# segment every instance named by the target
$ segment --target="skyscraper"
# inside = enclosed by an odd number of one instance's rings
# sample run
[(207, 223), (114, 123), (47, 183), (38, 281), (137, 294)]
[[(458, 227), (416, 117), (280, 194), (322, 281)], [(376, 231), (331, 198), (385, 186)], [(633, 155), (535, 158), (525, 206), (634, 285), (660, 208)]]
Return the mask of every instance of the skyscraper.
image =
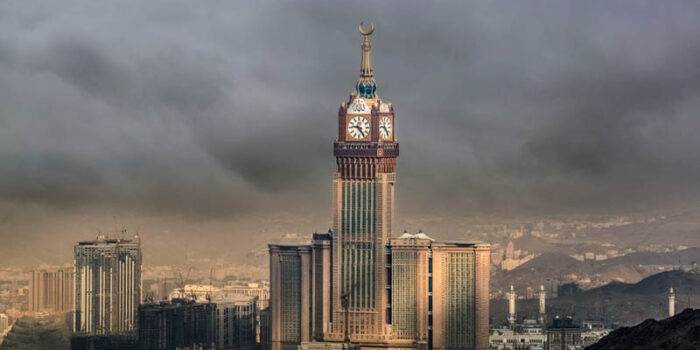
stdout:
[[(369, 37), (374, 32), (374, 25), (367, 31), (361, 25), (359, 29), (363, 37), (360, 77), (348, 101), (341, 104), (338, 115), (338, 135), (334, 145), (337, 168), (333, 182), (332, 293), (330, 334), (325, 335), (327, 339), (344, 340), (346, 328), (352, 341), (385, 343), (391, 334), (387, 311), (388, 292), (387, 288), (386, 247), (391, 235), (394, 218), (394, 188), (396, 181), (395, 165), (399, 152), (399, 146), (394, 134), (394, 110), (391, 102), (378, 98), (371, 60), (371, 45)], [(344, 308), (341, 302), (343, 296), (348, 297), (348, 310)]]
[(490, 249), (488, 244), (460, 243), (438, 243), (421, 232), (393, 238), (396, 173), (395, 169), (399, 148), (395, 133), (395, 112), (392, 103), (378, 96), (371, 60), (371, 44), (369, 38), (375, 26), (367, 30), (361, 24), (359, 29), (363, 36), (360, 77), (347, 101), (341, 103), (338, 114), (338, 133), (334, 146), (337, 169), (333, 177), (332, 195), (333, 225), (328, 233), (314, 233), (311, 245), (269, 245), (270, 261), (270, 281), (269, 338), (271, 350), (290, 349), (346, 348), (351, 343), (367, 349), (488, 349), (488, 290)]
[(454, 243), (438, 243), (432, 245), (432, 303), (433, 309), (432, 336), (430, 349), (474, 349), (483, 350), (489, 348), (489, 284), (490, 248), (488, 244)]
[(98, 235), (97, 240), (80, 242), (74, 247), (75, 287), (75, 303), (74, 332), (85, 334), (118, 334), (136, 331), (137, 315), (138, 307), (141, 300), (141, 282), (142, 256), (139, 237), (133, 240), (125, 239), (109, 239)]
[(138, 315), (139, 322), (138, 333), (138, 341), (140, 349), (212, 349), (216, 348), (217, 323), (216, 319), (217, 305), (213, 303), (198, 303), (194, 300), (182, 299), (174, 299), (169, 302), (159, 302), (140, 304)]
[(256, 350), (257, 346), (258, 310), (258, 296), (232, 295), (228, 296), (220, 296), (212, 300), (216, 305), (216, 326), (217, 330), (216, 339), (217, 349), (234, 350)]
[(74, 297), (73, 293), (74, 281), (74, 272), (73, 267), (47, 267), (33, 270), (29, 281), (29, 290), (27, 294), (29, 311), (38, 312), (65, 312), (73, 309)]
[(297, 246), (269, 245), (270, 257), (270, 307), (269, 334), (270, 350), (295, 350), (300, 343), (310, 341), (312, 337), (312, 281), (311, 246)]

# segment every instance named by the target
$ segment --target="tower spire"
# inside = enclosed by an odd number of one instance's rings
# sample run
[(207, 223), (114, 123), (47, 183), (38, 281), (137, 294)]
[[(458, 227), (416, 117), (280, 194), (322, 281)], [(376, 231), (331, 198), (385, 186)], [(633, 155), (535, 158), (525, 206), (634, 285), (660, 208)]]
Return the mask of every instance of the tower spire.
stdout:
[(361, 22), (358, 28), (360, 33), (363, 35), (363, 41), (361, 46), (362, 50), (361, 71), (360, 77), (356, 85), (356, 91), (359, 97), (366, 98), (376, 98), (376, 84), (374, 79), (374, 75), (371, 62), (371, 44), (369, 38), (370, 35), (374, 32), (375, 28), (374, 24), (372, 23), (369, 30), (365, 30), (363, 26), (363, 22)]

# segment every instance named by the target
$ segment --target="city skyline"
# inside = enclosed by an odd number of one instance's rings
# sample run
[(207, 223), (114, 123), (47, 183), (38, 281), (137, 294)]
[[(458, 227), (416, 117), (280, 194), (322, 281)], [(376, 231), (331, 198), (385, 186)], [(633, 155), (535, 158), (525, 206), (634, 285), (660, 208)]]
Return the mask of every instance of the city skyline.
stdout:
[(0, 5), (0, 350), (165, 349), (290, 350), (607, 350), (628, 345), (644, 350), (698, 348), (697, 327), (700, 322), (700, 137), (700, 28), (698, 3), (641, 1), (625, 3), (469, 2), (428, 5), (416, 1), (364, 3), (198, 3), (132, 0), (116, 5), (77, 0), (34, 7), (14, 0)]

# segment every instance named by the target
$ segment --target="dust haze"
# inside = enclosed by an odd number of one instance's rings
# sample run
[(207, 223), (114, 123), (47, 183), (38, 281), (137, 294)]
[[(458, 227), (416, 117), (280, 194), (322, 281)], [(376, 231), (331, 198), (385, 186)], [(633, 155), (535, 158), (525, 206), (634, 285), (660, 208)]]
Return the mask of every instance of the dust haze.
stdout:
[(373, 21), (378, 28), (372, 37), (373, 61), (379, 96), (395, 103), (401, 155), (398, 160), (398, 208), (400, 217), (440, 215), (544, 215), (647, 211), (698, 204), (700, 169), (700, 29), (699, 2), (595, 1), (561, 4), (546, 2), (481, 2), (428, 4), (402, 1), (322, 3), (143, 1), (100, 3), (85, 1), (3, 1), (0, 5), (0, 241), (0, 264), (22, 264), (68, 260), (72, 244), (116, 225), (140, 232), (155, 261), (164, 261), (186, 251), (216, 251), (217, 256), (240, 254), (259, 243), (260, 232), (325, 230), (330, 224), (330, 181), (334, 166), (332, 151), (339, 102), (351, 93), (359, 73), (361, 38), (356, 29), (360, 21)]

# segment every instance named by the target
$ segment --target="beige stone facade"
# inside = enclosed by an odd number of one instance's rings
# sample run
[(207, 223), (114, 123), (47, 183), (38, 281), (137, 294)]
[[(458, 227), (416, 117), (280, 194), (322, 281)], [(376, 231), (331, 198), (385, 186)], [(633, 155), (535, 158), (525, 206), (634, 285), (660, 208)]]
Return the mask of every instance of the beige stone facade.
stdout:
[(75, 274), (73, 267), (49, 267), (32, 270), (29, 282), (29, 290), (27, 295), (29, 311), (36, 312), (65, 312), (73, 309), (74, 302), (73, 287)]
[(312, 283), (311, 246), (294, 246), (270, 245), (270, 301), (269, 338), (270, 350), (296, 350), (299, 344), (310, 341), (312, 336)]

